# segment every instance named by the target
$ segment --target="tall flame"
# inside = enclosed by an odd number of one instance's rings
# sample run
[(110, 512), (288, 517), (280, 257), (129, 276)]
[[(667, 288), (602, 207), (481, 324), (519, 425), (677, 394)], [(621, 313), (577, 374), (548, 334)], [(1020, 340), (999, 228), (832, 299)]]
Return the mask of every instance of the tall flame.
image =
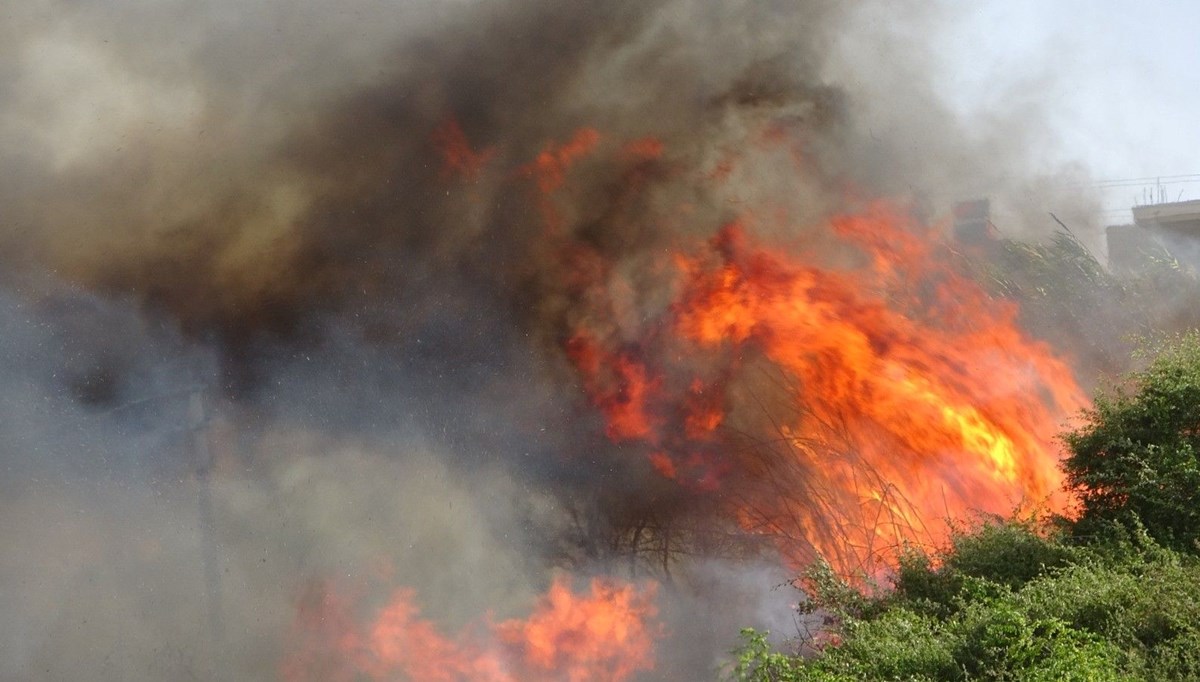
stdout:
[[(685, 284), (670, 313), (673, 333), (703, 353), (723, 349), (734, 366), (749, 352), (765, 358), (792, 403), (790, 413), (771, 427), (777, 440), (757, 447), (771, 478), (737, 482), (747, 488), (736, 512), (745, 527), (780, 537), (783, 552), (802, 562), (807, 544), (845, 573), (866, 571), (898, 545), (939, 543), (949, 529), (941, 521), (977, 510), (1004, 513), (1023, 500), (1062, 510), (1061, 478), (1051, 438), (1064, 417), (1085, 404), (1068, 368), (1016, 328), (1012, 307), (990, 300), (980, 288), (945, 265), (892, 206), (878, 202), (860, 214), (833, 219), (832, 231), (866, 250), (874, 266), (863, 271), (832, 271), (808, 265), (749, 242), (737, 225), (725, 226), (704, 255), (679, 258)], [(722, 415), (700, 415), (710, 433), (722, 425)], [(734, 452), (731, 457), (743, 468), (749, 456)], [(708, 389), (727, 392), (728, 385)]]
[[(955, 265), (955, 254), (932, 229), (920, 225), (900, 203), (877, 200), (828, 219), (820, 232), (842, 244), (836, 268), (820, 258), (749, 236), (753, 218), (731, 221), (706, 243), (678, 248), (672, 256), (671, 303), (639, 323), (635, 334), (617, 320), (619, 277), (585, 246), (560, 237), (561, 252), (588, 266), (575, 273), (579, 304), (587, 309), (568, 333), (565, 348), (593, 405), (605, 415), (608, 435), (613, 441), (643, 444), (656, 470), (724, 503), (746, 531), (774, 536), (783, 555), (797, 567), (820, 555), (846, 576), (875, 574), (904, 545), (930, 546), (947, 538), (950, 520), (976, 512), (1007, 513), (1021, 503), (1065, 509), (1053, 437), (1066, 418), (1087, 404), (1067, 365), (1017, 327), (1014, 305), (994, 299)], [(564, 183), (564, 163), (555, 163), (553, 186), (541, 183), (543, 205), (552, 204), (553, 192)], [(556, 221), (547, 234), (561, 234)]]

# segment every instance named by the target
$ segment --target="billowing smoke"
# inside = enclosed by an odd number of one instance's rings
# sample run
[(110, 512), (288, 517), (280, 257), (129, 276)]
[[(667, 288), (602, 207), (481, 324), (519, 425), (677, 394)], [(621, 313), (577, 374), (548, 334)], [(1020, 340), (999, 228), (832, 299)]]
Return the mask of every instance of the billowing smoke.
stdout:
[[(522, 615), (558, 569), (584, 575), (618, 572), (665, 581), (660, 668), (648, 678), (687, 679), (708, 674), (740, 626), (788, 624), (787, 569), (771, 566), (774, 549), (738, 536), (707, 495), (664, 478), (629, 443), (614, 443), (572, 363), (571, 340), (580, 328), (623, 339), (670, 305), (657, 259), (755, 211), (761, 237), (804, 242), (833, 265), (851, 259), (822, 227), (826, 218), (878, 196), (893, 197), (933, 221), (956, 200), (989, 194), (1006, 206), (1032, 206), (1044, 160), (1028, 152), (1044, 142), (1031, 104), (982, 125), (959, 120), (938, 100), (922, 35), (950, 19), (920, 3), (484, 0), (381, 2), (163, 2), (34, 0), (9, 9), (0, 33), (0, 296), (4, 431), (0, 579), (0, 676), (9, 679), (275, 679), (287, 657), (298, 603), (322, 587), (370, 595), (401, 584), (416, 588), (424, 613), (453, 631), (489, 609), (501, 618)], [(1028, 214), (1007, 224), (1014, 235), (1034, 231), (1039, 223)], [(1084, 229), (1088, 203), (1058, 209)], [(683, 547), (663, 538), (673, 529), (689, 539)]]

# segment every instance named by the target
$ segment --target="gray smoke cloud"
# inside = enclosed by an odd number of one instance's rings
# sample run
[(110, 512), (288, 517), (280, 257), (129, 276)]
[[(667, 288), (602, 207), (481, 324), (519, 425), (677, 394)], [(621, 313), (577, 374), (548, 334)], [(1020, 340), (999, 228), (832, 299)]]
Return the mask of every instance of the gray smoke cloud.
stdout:
[[(6, 9), (0, 27), (0, 404), (3, 410), (0, 589), (0, 677), (7, 679), (276, 679), (297, 603), (316, 580), (414, 586), (427, 613), (451, 630), (486, 611), (520, 616), (557, 566), (588, 573), (650, 570), (600, 542), (632, 517), (706, 519), (702, 505), (654, 476), (641, 458), (609, 443), (560, 352), (566, 330), (590, 315), (560, 254), (545, 248), (545, 227), (523, 166), (585, 125), (599, 131), (602, 153), (579, 163), (563, 217), (565, 231), (642, 287), (628, 318), (665, 304), (652, 279), (639, 280), (651, 254), (684, 238), (705, 239), (740, 206), (787, 195), (790, 229), (800, 234), (843, 205), (846, 186), (915, 202), (937, 217), (960, 199), (990, 194), (1014, 216), (1005, 230), (1033, 234), (1048, 204), (1086, 233), (1091, 202), (1041, 190), (1038, 146), (1048, 144), (1035, 100), (982, 122), (961, 120), (939, 101), (922, 35), (952, 25), (948, 11), (925, 3), (655, 0), (566, 3), (535, 0), (158, 2), (30, 0)], [(761, 556), (744, 562), (702, 557), (678, 572), (662, 596), (669, 631), (654, 679), (696, 678), (710, 672), (742, 625), (786, 626), (789, 600)], [(738, 168), (721, 190), (697, 189), (695, 175), (750, 143), (765, 123), (783, 126), (802, 143), (808, 173), (797, 179), (788, 149), (758, 166)], [(450, 179), (438, 141), (452, 119), (486, 164)], [(651, 135), (664, 143), (663, 158), (622, 159), (620, 144)], [(680, 225), (662, 225), (661, 214), (684, 203), (694, 210)], [(208, 460), (197, 455), (196, 432), (215, 438)], [(195, 423), (196, 395), (204, 395), (203, 427)]]

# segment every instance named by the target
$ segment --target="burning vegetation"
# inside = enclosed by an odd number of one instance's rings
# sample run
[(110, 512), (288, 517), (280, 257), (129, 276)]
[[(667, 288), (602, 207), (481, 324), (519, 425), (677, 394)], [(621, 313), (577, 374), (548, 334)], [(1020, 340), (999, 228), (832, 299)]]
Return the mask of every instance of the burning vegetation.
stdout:
[[(562, 343), (593, 406), (602, 412), (611, 441), (638, 445), (658, 473), (726, 513), (744, 532), (773, 538), (781, 555), (797, 570), (820, 556), (847, 576), (876, 576), (906, 546), (933, 547), (948, 539), (946, 522), (975, 510), (999, 514), (1023, 503), (1065, 510), (1053, 438), (1063, 421), (1086, 404), (1068, 366), (1018, 327), (1014, 307), (991, 297), (955, 265), (955, 254), (936, 226), (923, 226), (896, 202), (845, 200), (856, 212), (827, 216), (816, 229), (833, 242), (815, 246), (777, 237), (767, 246), (750, 237), (766, 212), (786, 236), (791, 218), (782, 197), (770, 197), (719, 227), (704, 242), (673, 238), (671, 247), (634, 276), (621, 272), (587, 241), (563, 237), (561, 195), (568, 192), (570, 166), (587, 156), (601, 137), (587, 128), (561, 147), (550, 146), (531, 163), (548, 245), (561, 251), (570, 271)], [(625, 147), (653, 150), (624, 164), (662, 164), (666, 176), (693, 178), (700, 191), (719, 191), (724, 178), (704, 169), (671, 168), (663, 143), (643, 140)], [(706, 220), (683, 204), (646, 219), (668, 223)], [(762, 137), (794, 151), (803, 146), (773, 121)], [(625, 172), (624, 202), (640, 203), (641, 174)], [(724, 172), (756, 161), (752, 151), (722, 161)], [(805, 159), (795, 152), (790, 173), (805, 177)], [(456, 167), (459, 154), (446, 153), (446, 168)]]
[[(5, 48), (23, 58), (12, 83), (28, 96), (0, 105), (0, 132), (23, 131), (27, 143), (2, 146), (0, 312), (12, 330), (5, 347), (10, 454), (0, 515), (17, 519), (5, 541), (30, 549), (0, 565), (7, 611), (5, 678), (590, 681), (711, 677), (743, 625), (791, 624), (794, 597), (771, 589), (824, 562), (836, 578), (861, 586), (895, 575), (905, 551), (933, 552), (956, 540), (952, 519), (1025, 507), (1068, 513), (1055, 435), (1088, 401), (1075, 379), (1095, 369), (1067, 346), (1102, 315), (1057, 327), (1030, 261), (997, 278), (1006, 261), (949, 235), (950, 205), (983, 186), (999, 204), (1050, 200), (1023, 190), (1036, 184), (1007, 130), (967, 131), (923, 88), (890, 89), (922, 78), (922, 53), (874, 61), (863, 55), (877, 13), (921, 28), (933, 15), (894, 16), (889, 3), (692, 1), (402, 3), (390, 9), (354, 0), (337, 16), (326, 5), (216, 2), (156, 9), (48, 2), (65, 19), (52, 27), (24, 9)], [(1054, 204), (1074, 224), (1088, 226), (1086, 197)], [(58, 72), (104, 86), (72, 97)], [(97, 133), (75, 107), (91, 104), (108, 113)], [(1037, 228), (1015, 217), (1014, 233)]]

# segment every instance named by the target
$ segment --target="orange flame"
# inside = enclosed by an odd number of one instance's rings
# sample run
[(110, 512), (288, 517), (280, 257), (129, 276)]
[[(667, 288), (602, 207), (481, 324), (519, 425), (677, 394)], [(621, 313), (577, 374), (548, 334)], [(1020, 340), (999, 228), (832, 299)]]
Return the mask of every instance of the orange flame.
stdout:
[(495, 155), (495, 149), (489, 148), (477, 152), (473, 149), (457, 120), (451, 118), (444, 121), (431, 135), (433, 142), (440, 152), (443, 159), (442, 177), (446, 178), (457, 176), (469, 182), (477, 181), (484, 168)]
[(410, 680), (414, 682), (517, 682), (522, 681), (621, 682), (639, 671), (653, 669), (653, 640), (656, 634), (653, 584), (642, 589), (602, 580), (592, 580), (589, 595), (575, 595), (564, 580), (556, 580), (528, 619), (487, 623), (466, 629), (454, 640), (441, 634), (430, 621), (422, 619), (412, 590), (400, 589), (363, 630), (356, 627), (348, 604), (324, 589), (309, 607), (301, 609), (294, 641), (302, 644), (283, 665), (283, 677), (291, 682), (314, 680)]
[[(878, 200), (859, 211), (830, 218), (826, 230), (864, 261), (861, 267), (828, 268), (753, 241), (742, 223), (727, 224), (705, 247), (675, 253), (676, 293), (666, 312), (644, 324), (641, 338), (630, 338), (610, 316), (613, 302), (594, 292), (579, 295), (588, 322), (571, 330), (565, 348), (593, 405), (605, 415), (611, 440), (644, 443), (655, 470), (699, 490), (720, 490), (745, 530), (775, 536), (782, 554), (800, 566), (820, 554), (845, 575), (875, 574), (902, 545), (930, 546), (947, 538), (947, 521), (976, 511), (1006, 513), (1020, 503), (1046, 504), (1055, 512), (1065, 508), (1053, 437), (1065, 419), (1086, 404), (1069, 368), (1046, 347), (1018, 329), (1012, 304), (995, 300), (952, 265), (951, 252), (895, 204)], [(612, 268), (591, 265), (594, 288), (612, 287)], [(561, 250), (579, 260), (580, 245), (565, 239)]]
[[(1020, 501), (1047, 501), (1055, 510), (1062, 510), (1061, 477), (1051, 439), (1063, 418), (1085, 404), (1068, 368), (1016, 328), (1012, 308), (988, 299), (979, 287), (942, 265), (893, 208), (878, 203), (863, 214), (835, 219), (834, 231), (866, 248), (874, 266), (866, 273), (825, 271), (748, 244), (737, 226), (726, 227), (712, 243), (720, 261), (684, 260), (686, 285), (673, 310), (676, 332), (701, 348), (754, 349), (771, 362), (788, 385), (796, 406), (790, 420), (775, 426), (780, 439), (769, 455), (786, 460), (770, 466), (787, 484), (776, 490), (762, 490), (737, 512), (745, 525), (792, 541), (802, 538), (846, 573), (866, 567), (883, 549), (906, 543), (924, 545), (944, 539), (947, 529), (936, 520), (963, 516), (971, 511), (1006, 512)], [(785, 544), (784, 551), (794, 556), (798, 548)]]
[(660, 382), (647, 376), (647, 369), (633, 358), (605, 350), (585, 332), (580, 332), (567, 342), (566, 349), (569, 356), (585, 377), (586, 387), (595, 405), (605, 412), (608, 421), (607, 435), (614, 440), (649, 439), (658, 426), (657, 421), (648, 413), (647, 402), (649, 396), (658, 392)]
[(592, 580), (590, 598), (577, 598), (562, 581), (556, 581), (529, 620), (508, 620), (496, 626), (497, 637), (511, 650), (519, 651), (525, 673), (517, 678), (524, 680), (551, 679), (575, 682), (624, 680), (639, 670), (652, 669), (652, 639), (655, 629), (645, 622), (656, 615), (651, 600), (653, 589), (639, 593), (631, 586)]
[[(799, 566), (821, 555), (845, 575), (874, 574), (902, 544), (929, 546), (947, 538), (947, 520), (978, 511), (1004, 513), (1021, 503), (1046, 504), (1053, 512), (1065, 509), (1053, 437), (1065, 419), (1087, 404), (1068, 367), (1046, 347), (1019, 330), (1013, 305), (994, 299), (953, 265), (952, 252), (897, 204), (880, 200), (827, 220), (818, 233), (842, 243), (838, 268), (748, 236), (751, 217), (725, 225), (707, 244), (674, 249), (670, 304), (658, 314), (630, 315), (633, 288), (616, 265), (567, 230), (570, 170), (599, 147), (601, 134), (586, 127), (562, 144), (549, 144), (519, 173), (532, 181), (546, 228), (546, 245), (561, 267), (559, 282), (576, 307), (567, 322), (565, 349), (592, 404), (605, 416), (607, 436), (616, 442), (641, 443), (654, 470), (696, 490), (715, 492), (746, 531), (774, 536), (783, 555)], [(748, 153), (772, 154), (774, 149), (804, 177), (802, 149), (784, 125), (768, 125), (764, 134), (749, 137)], [(665, 145), (650, 137), (617, 146), (617, 162), (636, 168), (665, 163)], [(745, 160), (726, 149), (713, 171), (686, 176), (723, 187)], [(786, 227), (787, 211), (765, 206), (763, 212)], [(624, 179), (640, 192), (647, 175), (632, 171)], [(843, 263), (850, 251), (856, 264)]]

